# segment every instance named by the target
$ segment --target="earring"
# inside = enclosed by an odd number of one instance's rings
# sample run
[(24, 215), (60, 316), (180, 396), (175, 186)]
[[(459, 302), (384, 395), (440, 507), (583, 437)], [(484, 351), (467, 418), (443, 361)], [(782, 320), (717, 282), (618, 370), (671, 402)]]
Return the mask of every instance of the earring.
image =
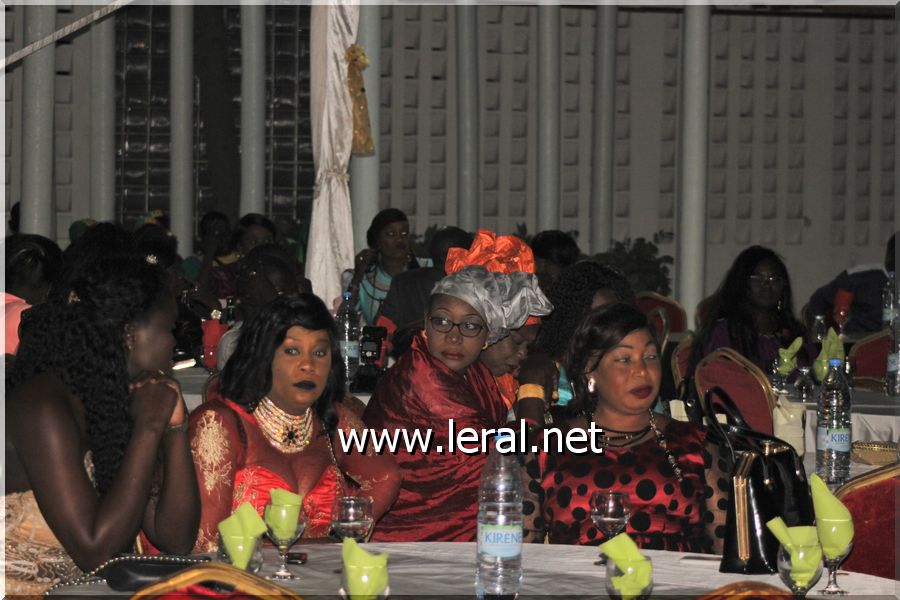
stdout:
[(595, 392), (595, 388), (596, 384), (594, 378), (590, 378), (587, 383), (587, 389), (590, 394), (592, 394)]
[(425, 329), (423, 328), (422, 332), (422, 336), (426, 341), (428, 338), (427, 333)]
[(489, 345), (486, 341), (482, 347), (482, 351), (487, 349)]
[(777, 309), (780, 313), (783, 309), (783, 304), (782, 300), (779, 300), (777, 304)]

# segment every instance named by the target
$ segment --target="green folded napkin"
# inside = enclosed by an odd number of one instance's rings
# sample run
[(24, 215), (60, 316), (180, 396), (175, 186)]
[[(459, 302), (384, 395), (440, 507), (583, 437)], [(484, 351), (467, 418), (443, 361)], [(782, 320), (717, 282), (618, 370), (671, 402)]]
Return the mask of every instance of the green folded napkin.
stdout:
[(258, 539), (267, 530), (264, 522), (250, 503), (244, 502), (230, 516), (219, 523), (218, 528), (223, 544), (233, 566), (242, 569), (246, 568), (253, 553)]
[(352, 600), (373, 600), (386, 591), (388, 584), (387, 553), (375, 554), (369, 552), (362, 548), (354, 539), (348, 537), (343, 540), (342, 552), (343, 568), (343, 577), (346, 593)]
[(610, 577), (610, 583), (613, 588), (621, 593), (623, 599), (639, 597), (642, 592), (650, 586), (652, 579), (652, 564), (649, 559), (642, 556), (639, 549), (632, 539), (625, 533), (621, 533), (610, 540), (600, 545), (600, 549), (612, 560), (623, 574), (619, 576)]
[(812, 474), (810, 478), (810, 485), (816, 518), (816, 527), (825, 557), (829, 559), (837, 559), (844, 555), (853, 539), (854, 533), (854, 526), (851, 514), (844, 504), (833, 495), (825, 483), (819, 476)]
[(786, 376), (790, 375), (796, 369), (796, 355), (802, 346), (803, 342), (802, 337), (797, 337), (788, 348), (779, 349), (778, 352), (779, 355), (776, 370), (779, 374)]
[(840, 359), (843, 363), (845, 356), (843, 343), (836, 332), (833, 328), (829, 328), (827, 333), (822, 342), (821, 351), (815, 360), (813, 365), (814, 371), (818, 381), (823, 381), (828, 368), (828, 361), (835, 358)]
[(274, 488), (270, 491), (270, 503), (265, 510), (265, 522), (272, 530), (275, 536), (282, 540), (293, 540), (302, 507), (302, 496), (286, 490)]
[(819, 568), (822, 558), (822, 552), (817, 535), (816, 528), (811, 526), (803, 526), (787, 527), (779, 516), (765, 523), (769, 529), (778, 540), (789, 552), (791, 556), (791, 579), (800, 587), (808, 587)]

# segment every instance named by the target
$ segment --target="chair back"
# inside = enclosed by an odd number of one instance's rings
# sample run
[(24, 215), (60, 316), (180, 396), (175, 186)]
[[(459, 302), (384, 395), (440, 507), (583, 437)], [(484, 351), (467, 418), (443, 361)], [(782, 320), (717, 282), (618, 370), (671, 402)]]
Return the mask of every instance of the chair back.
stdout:
[(659, 353), (661, 357), (664, 354), (669, 335), (670, 326), (667, 313), (663, 307), (654, 307), (647, 315), (647, 319), (656, 331), (659, 344)]
[(886, 373), (886, 365), (890, 342), (889, 330), (885, 329), (860, 340), (852, 346), (848, 355), (848, 360), (854, 377), (870, 378), (884, 380)]
[(719, 348), (706, 356), (698, 363), (695, 373), (695, 383), (699, 397), (703, 397), (708, 389), (716, 386), (721, 387), (733, 400), (750, 428), (756, 431), (773, 436), (773, 412), (776, 401), (774, 392), (768, 379), (756, 365), (731, 348)]
[(680, 386), (686, 375), (689, 364), (690, 356), (692, 350), (693, 336), (688, 333), (678, 344), (672, 354), (671, 359), (671, 369), (676, 390)]
[(683, 332), (687, 330), (687, 320), (686, 313), (682, 305), (672, 298), (650, 291), (645, 291), (637, 294), (637, 304), (640, 311), (649, 316), (650, 312), (655, 308), (660, 307), (666, 312), (669, 322), (669, 332)]
[(712, 303), (715, 298), (715, 293), (705, 298), (699, 302), (695, 310), (695, 328), (700, 328), (709, 312), (710, 308), (712, 307)]
[(842, 501), (851, 513), (854, 524), (854, 546), (846, 561), (840, 567), (845, 570), (895, 579), (897, 503), (895, 498), (900, 497), (900, 463), (893, 463), (856, 477), (837, 490), (836, 497)]
[(222, 398), (219, 391), (219, 385), (220, 373), (212, 373), (204, 383), (201, 394), (203, 404), (210, 400)]

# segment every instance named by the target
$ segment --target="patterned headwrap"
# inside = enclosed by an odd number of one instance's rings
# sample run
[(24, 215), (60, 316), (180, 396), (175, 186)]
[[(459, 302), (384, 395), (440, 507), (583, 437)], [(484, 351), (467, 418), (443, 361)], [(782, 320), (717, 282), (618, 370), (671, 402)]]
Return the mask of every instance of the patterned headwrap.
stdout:
[(455, 297), (467, 303), (481, 315), (486, 322), (489, 332), (487, 343), (492, 344), (507, 336), (511, 330), (517, 329), (524, 324), (529, 315), (547, 316), (552, 310), (552, 305), (540, 289), (535, 274), (519, 271), (509, 274), (490, 272), (482, 266), (475, 265), (463, 268), (439, 281), (432, 290), (432, 294), (443, 294)]
[[(451, 274), (468, 266), (477, 265), (485, 267), (488, 271), (510, 275), (517, 272), (535, 273), (535, 263), (532, 250), (522, 239), (514, 235), (498, 236), (495, 232), (485, 229), (479, 229), (469, 249), (459, 248), (452, 248), (448, 251), (445, 268), (446, 273)], [(540, 323), (539, 313), (532, 313), (524, 324), (531, 325)]]

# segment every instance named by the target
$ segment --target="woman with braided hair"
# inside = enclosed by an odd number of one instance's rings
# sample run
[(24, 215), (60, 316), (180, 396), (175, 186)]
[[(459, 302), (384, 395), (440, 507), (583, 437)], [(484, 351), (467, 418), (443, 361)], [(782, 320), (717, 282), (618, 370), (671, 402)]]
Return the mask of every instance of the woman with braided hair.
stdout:
[(58, 581), (92, 569), (119, 552), (130, 551), (139, 530), (155, 546), (165, 552), (188, 553), (192, 547), (199, 517), (199, 499), (187, 435), (186, 407), (177, 382), (166, 375), (174, 345), (175, 304), (161, 270), (131, 254), (102, 260), (76, 273), (68, 283), (68, 296), (59, 295), (24, 314), (18, 357), (7, 379), (5, 532), (7, 593), (37, 593)]

